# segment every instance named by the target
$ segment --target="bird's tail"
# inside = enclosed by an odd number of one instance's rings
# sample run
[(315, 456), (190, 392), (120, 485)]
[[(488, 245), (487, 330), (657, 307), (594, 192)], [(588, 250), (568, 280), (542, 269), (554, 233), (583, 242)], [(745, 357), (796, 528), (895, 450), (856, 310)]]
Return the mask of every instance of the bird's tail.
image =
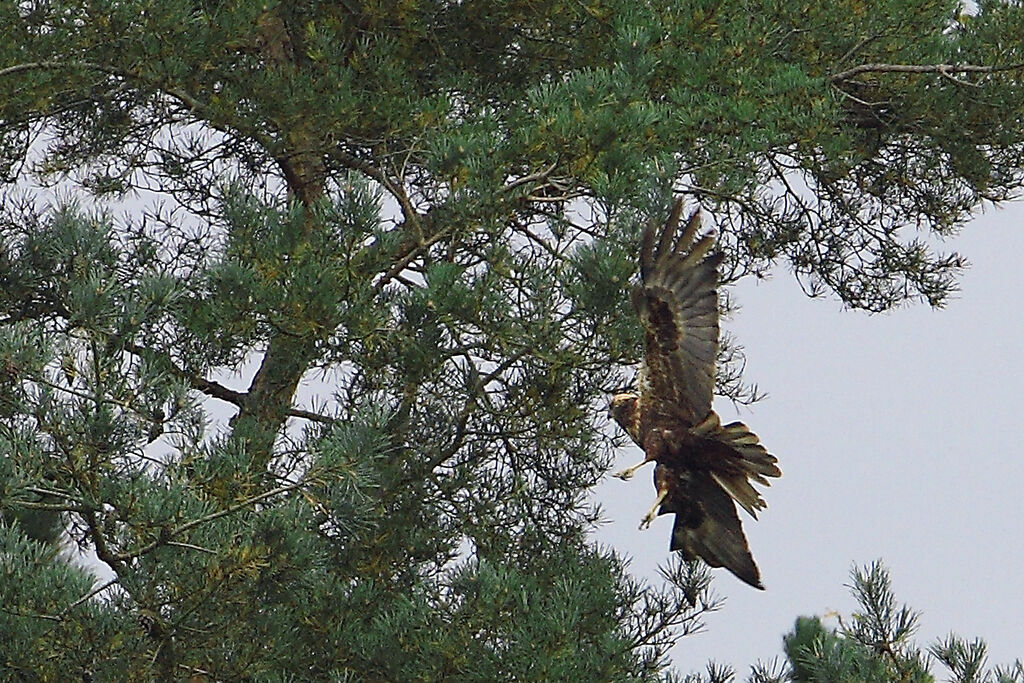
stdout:
[(766, 508), (766, 502), (753, 487), (751, 482), (770, 487), (769, 478), (781, 477), (781, 471), (777, 465), (777, 459), (767, 451), (753, 432), (741, 422), (733, 422), (723, 426), (713, 410), (706, 419), (692, 429), (696, 435), (716, 441), (728, 447), (730, 457), (724, 459), (711, 472), (712, 477), (733, 499), (755, 518), (757, 511)]
[(664, 511), (676, 513), (670, 550), (680, 551), (686, 560), (703, 559), (710, 567), (724, 567), (751, 586), (762, 589), (759, 571), (750, 551), (731, 495), (706, 472), (684, 473), (679, 479), (677, 493), (667, 502)]

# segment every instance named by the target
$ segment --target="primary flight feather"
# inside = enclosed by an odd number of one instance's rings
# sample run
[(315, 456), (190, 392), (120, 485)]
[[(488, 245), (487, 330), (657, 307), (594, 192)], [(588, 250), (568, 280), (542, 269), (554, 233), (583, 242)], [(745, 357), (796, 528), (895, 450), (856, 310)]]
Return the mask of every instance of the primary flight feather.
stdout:
[(750, 482), (768, 486), (768, 478), (782, 476), (775, 459), (744, 424), (735, 422), (723, 426), (711, 406), (715, 383), (715, 366), (719, 347), (718, 268), (723, 256), (715, 251), (713, 234), (698, 235), (701, 217), (694, 211), (680, 232), (679, 223), (683, 207), (679, 199), (662, 227), (652, 224), (642, 232), (639, 281), (632, 289), (632, 302), (645, 332), (645, 350), (636, 392), (615, 394), (609, 413), (645, 452), (645, 460), (616, 474), (626, 480), (645, 463), (655, 461), (656, 502), (640, 524), (643, 529), (659, 514), (676, 514), (670, 549), (680, 551), (686, 560), (702, 559), (712, 567), (725, 567), (748, 584), (762, 589), (759, 571), (750, 552), (734, 502), (753, 516), (766, 504)]

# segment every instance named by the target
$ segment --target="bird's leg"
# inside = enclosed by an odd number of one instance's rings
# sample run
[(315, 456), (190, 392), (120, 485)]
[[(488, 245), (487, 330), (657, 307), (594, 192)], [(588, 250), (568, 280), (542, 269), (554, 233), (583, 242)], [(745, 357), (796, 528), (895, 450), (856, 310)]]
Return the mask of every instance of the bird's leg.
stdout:
[(658, 510), (668, 494), (668, 488), (663, 488), (658, 490), (658, 495), (652, 507), (642, 519), (639, 528), (642, 530), (647, 529), (657, 516)]
[(634, 465), (615, 473), (614, 476), (625, 481), (630, 479), (637, 470), (652, 460), (652, 459), (646, 456), (644, 460)]

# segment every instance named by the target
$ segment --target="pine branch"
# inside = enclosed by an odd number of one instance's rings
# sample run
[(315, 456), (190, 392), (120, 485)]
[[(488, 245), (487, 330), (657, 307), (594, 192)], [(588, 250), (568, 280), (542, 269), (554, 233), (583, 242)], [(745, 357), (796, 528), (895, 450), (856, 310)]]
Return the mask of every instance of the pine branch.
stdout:
[(159, 539), (129, 552), (111, 555), (112, 559), (119, 563), (145, 555), (167, 544), (175, 537), (197, 527), (248, 507), (268, 498), (297, 489), (303, 486), (303, 482), (298, 482), (279, 487), (245, 499), (231, 506), (181, 525), (163, 533)]
[(88, 601), (90, 599), (118, 583), (120, 578), (114, 577), (90, 591), (67, 606), (56, 616), (56, 620), (63, 621), (72, 610)]
[(399, 204), (405, 221), (414, 227), (417, 233), (421, 233), (420, 220), (420, 215), (416, 210), (400, 182), (390, 177), (383, 171), (372, 164), (340, 149), (335, 149), (331, 155), (347, 168), (358, 171), (381, 184), (396, 200)]
[(71, 60), (69, 61), (43, 61), (18, 64), (0, 70), (0, 77), (33, 70), (55, 70), (82, 69), (95, 71), (129, 80), (139, 81), (156, 88), (184, 104), (192, 110), (204, 110), (208, 107), (195, 97), (186, 92), (168, 85), (160, 85), (141, 79), (138, 75), (125, 70), (110, 66), (91, 62)]
[(428, 249), (446, 236), (448, 232), (442, 229), (437, 232), (429, 238), (421, 242), (410, 247), (404, 254), (400, 254), (395, 262), (389, 270), (378, 280), (373, 284), (373, 289), (379, 292), (392, 280), (398, 276), (418, 257), (424, 253)]
[(90, 511), (82, 514), (88, 528), (88, 534), (92, 541), (97, 557), (106, 564), (114, 571), (115, 575), (120, 576), (125, 570), (123, 559), (111, 551), (103, 534), (94, 511)]
[[(143, 347), (132, 342), (124, 341), (123, 346), (127, 351), (141, 357), (151, 357), (159, 355), (161, 361), (174, 376), (186, 382), (195, 389), (207, 395), (234, 405), (241, 408), (246, 404), (249, 394), (233, 390), (218, 383), (201, 376), (188, 372), (173, 362), (168, 355)], [(295, 408), (289, 408), (286, 412), (286, 416), (299, 418), (323, 424), (332, 424), (335, 420), (331, 417), (313, 412)]]
[(23, 72), (37, 70), (55, 70), (75, 68), (102, 71), (100, 72), (109, 73), (110, 69), (101, 65), (94, 63), (78, 61), (39, 61), (18, 64), (7, 67), (0, 70), (0, 77)]

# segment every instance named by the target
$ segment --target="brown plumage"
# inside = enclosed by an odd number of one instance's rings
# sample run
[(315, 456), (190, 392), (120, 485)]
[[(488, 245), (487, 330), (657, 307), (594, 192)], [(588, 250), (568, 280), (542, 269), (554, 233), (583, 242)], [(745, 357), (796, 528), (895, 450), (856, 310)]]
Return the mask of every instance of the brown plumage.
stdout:
[(719, 342), (718, 268), (723, 255), (711, 252), (715, 242), (712, 233), (697, 238), (700, 222), (698, 211), (691, 215), (680, 235), (678, 228), (683, 205), (679, 200), (661, 229), (652, 224), (643, 231), (640, 260), (640, 281), (632, 289), (632, 301), (645, 331), (645, 352), (638, 381), (639, 392), (614, 395), (609, 413), (645, 452), (646, 460), (615, 475), (627, 480), (641, 465), (654, 460), (657, 500), (640, 525), (644, 529), (658, 514), (676, 514), (670, 550), (679, 550), (688, 561), (700, 558), (713, 567), (724, 567), (755, 588), (762, 588), (759, 572), (748, 547), (734, 502), (753, 516), (766, 504), (750, 482), (768, 486), (768, 478), (782, 475), (775, 460), (747, 427), (738, 421), (723, 426), (711, 407)]

